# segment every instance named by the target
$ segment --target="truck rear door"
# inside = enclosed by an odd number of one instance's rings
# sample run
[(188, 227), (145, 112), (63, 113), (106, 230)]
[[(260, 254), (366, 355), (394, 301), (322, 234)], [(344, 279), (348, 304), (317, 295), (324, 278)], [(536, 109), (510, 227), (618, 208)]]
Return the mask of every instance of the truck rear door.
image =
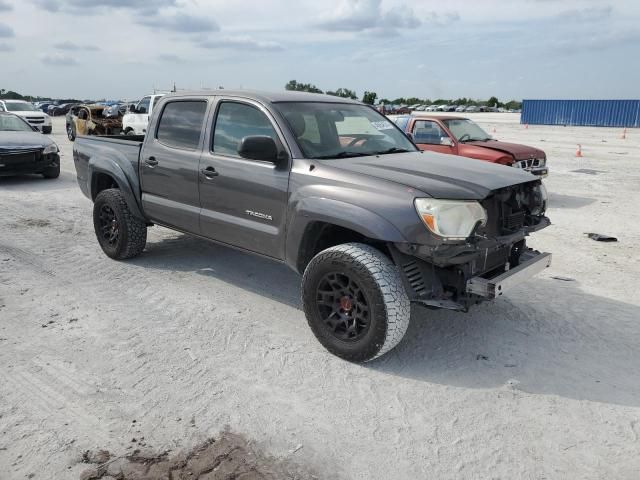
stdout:
[(199, 163), (204, 137), (203, 132), (208, 105), (207, 98), (190, 98), (183, 99), (177, 98), (158, 106), (163, 109), (155, 116), (148, 130), (140, 156), (140, 176), (142, 195), (142, 204), (145, 212), (154, 222), (196, 234), (200, 233), (199, 224)]
[(201, 235), (274, 258), (284, 259), (284, 236), (290, 164), (276, 166), (272, 163), (241, 158), (238, 149), (241, 139), (253, 135), (269, 135), (279, 144), (285, 144), (271, 115), (265, 108), (252, 100), (218, 98), (212, 118), (213, 125), (200, 161), (200, 169)]

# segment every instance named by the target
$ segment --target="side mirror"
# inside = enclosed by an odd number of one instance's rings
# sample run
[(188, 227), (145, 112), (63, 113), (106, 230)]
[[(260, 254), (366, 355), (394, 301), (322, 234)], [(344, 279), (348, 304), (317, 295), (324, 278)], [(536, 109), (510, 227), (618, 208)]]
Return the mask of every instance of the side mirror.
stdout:
[(446, 146), (453, 146), (454, 144), (452, 139), (451, 138), (447, 136), (448, 137), (441, 137), (440, 140), (440, 144)]
[(254, 160), (267, 161), (267, 162), (278, 163), (279, 159), (277, 146), (272, 137), (268, 136), (257, 135), (255, 136), (249, 136), (242, 138), (238, 150), (238, 154), (243, 158)]

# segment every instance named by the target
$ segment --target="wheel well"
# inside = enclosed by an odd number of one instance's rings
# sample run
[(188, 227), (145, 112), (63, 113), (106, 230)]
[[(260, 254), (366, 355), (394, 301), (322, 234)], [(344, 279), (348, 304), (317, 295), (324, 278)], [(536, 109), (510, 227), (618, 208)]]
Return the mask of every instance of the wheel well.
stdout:
[(304, 272), (305, 268), (315, 255), (324, 250), (333, 246), (347, 243), (356, 242), (368, 244), (380, 249), (384, 254), (391, 255), (385, 242), (380, 241), (369, 238), (353, 230), (333, 224), (322, 222), (313, 222), (306, 227), (299, 249), (297, 264), (297, 269), (300, 273)]
[(96, 173), (93, 179), (92, 198), (94, 200), (101, 191), (108, 189), (114, 188), (118, 189), (119, 187), (116, 181), (109, 175), (105, 173)]

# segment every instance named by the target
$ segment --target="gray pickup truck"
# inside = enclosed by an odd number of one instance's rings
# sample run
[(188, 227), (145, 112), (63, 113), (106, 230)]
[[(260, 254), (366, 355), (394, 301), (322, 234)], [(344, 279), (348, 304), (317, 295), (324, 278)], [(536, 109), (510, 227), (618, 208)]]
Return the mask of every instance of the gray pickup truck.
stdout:
[(526, 248), (525, 237), (551, 223), (545, 215), (547, 196), (541, 180), (524, 171), (464, 158), (452, 163), (449, 155), (419, 151), (401, 130), (367, 105), (335, 97), (295, 92), (269, 93), (221, 90), (167, 95), (160, 100), (144, 137), (78, 137), (73, 152), (78, 182), (84, 194), (94, 202), (93, 219), (98, 242), (107, 256), (120, 260), (136, 256), (144, 251), (148, 226), (161, 225), (283, 262), (302, 275), (303, 306), (309, 325), (320, 342), (331, 352), (349, 361), (368, 361), (386, 353), (400, 342), (409, 325), (411, 301), (432, 308), (467, 311), (471, 305), (496, 297), (550, 265), (551, 255)]

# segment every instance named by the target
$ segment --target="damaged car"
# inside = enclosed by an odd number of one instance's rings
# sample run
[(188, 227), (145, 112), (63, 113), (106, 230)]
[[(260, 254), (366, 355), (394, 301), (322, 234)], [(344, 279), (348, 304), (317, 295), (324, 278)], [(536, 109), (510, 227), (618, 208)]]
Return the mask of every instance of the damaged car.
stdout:
[(66, 121), (66, 128), (68, 139), (73, 142), (78, 135), (119, 135), (122, 131), (122, 117), (104, 117), (103, 113), (106, 107), (103, 105), (94, 104), (92, 105), (78, 105), (71, 110), (67, 116)]
[(437, 153), (419, 150), (398, 127), (368, 105), (335, 97), (301, 92), (269, 93), (224, 90), (169, 94), (157, 102), (146, 136), (80, 137), (72, 149), (78, 182), (83, 193), (93, 201), (93, 224), (97, 240), (105, 255), (119, 261), (143, 254), (150, 226), (161, 225), (284, 263), (301, 275), (303, 308), (310, 327), (321, 344), (338, 357), (358, 363), (371, 360), (393, 350), (408, 330), (412, 302), (427, 307), (466, 311), (479, 302), (495, 299), (550, 265), (551, 255), (528, 247), (527, 237), (551, 224), (545, 213), (548, 195), (539, 178), (519, 169)]

